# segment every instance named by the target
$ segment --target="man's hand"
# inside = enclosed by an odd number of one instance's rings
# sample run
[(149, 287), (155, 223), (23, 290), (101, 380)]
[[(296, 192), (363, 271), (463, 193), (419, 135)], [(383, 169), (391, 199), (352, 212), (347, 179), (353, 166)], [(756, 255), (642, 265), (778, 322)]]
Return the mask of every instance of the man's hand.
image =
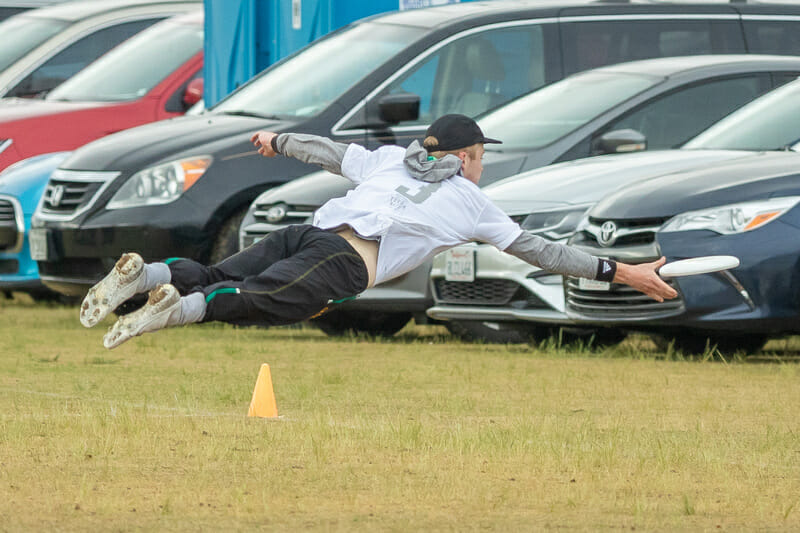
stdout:
[(273, 157), (278, 154), (272, 149), (271, 141), (277, 134), (273, 132), (263, 131), (258, 131), (251, 137), (251, 141), (257, 149), (258, 153), (266, 157)]
[(624, 283), (649, 296), (658, 302), (662, 302), (666, 299), (671, 299), (677, 297), (677, 292), (660, 278), (656, 270), (666, 263), (666, 257), (662, 257), (658, 260), (653, 262), (633, 265), (621, 263), (617, 263), (617, 270), (613, 281), (617, 283)]

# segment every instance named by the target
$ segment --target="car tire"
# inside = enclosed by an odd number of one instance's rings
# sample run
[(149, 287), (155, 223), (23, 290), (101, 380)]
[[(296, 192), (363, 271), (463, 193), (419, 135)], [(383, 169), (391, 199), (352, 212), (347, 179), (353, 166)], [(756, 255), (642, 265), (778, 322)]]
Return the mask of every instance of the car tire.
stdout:
[(333, 310), (310, 322), (329, 336), (360, 335), (390, 337), (402, 330), (412, 317), (410, 313), (387, 313), (360, 311), (345, 311)]
[(618, 329), (610, 328), (562, 328), (561, 338), (562, 344), (579, 344), (591, 348), (603, 348), (617, 345), (624, 341), (627, 337), (627, 332)]
[(550, 336), (550, 328), (528, 327), (516, 323), (469, 320), (465, 321), (455, 321), (451, 320), (444, 323), (449, 332), (462, 340), (470, 342), (483, 342), (493, 344), (521, 344), (540, 341)]
[(209, 262), (212, 266), (233, 255), (239, 251), (239, 229), (242, 221), (247, 212), (247, 207), (236, 212), (230, 217), (222, 223), (218, 232), (214, 239), (214, 243), (211, 250), (209, 258)]
[(705, 333), (697, 332), (695, 333), (680, 333), (668, 335), (661, 334), (652, 336), (656, 346), (661, 350), (666, 351), (671, 347), (686, 354), (696, 355), (705, 353), (708, 347), (715, 347), (722, 355), (731, 355), (738, 352), (748, 354), (758, 353), (767, 341), (767, 336), (760, 334), (728, 334), (720, 332)]

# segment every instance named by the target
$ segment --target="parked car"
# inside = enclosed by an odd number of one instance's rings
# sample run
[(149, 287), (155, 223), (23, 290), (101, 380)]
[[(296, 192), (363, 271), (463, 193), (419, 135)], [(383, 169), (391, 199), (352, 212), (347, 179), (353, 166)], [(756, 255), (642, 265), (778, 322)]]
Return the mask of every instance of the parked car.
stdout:
[[(248, 140), (256, 129), (324, 134), (343, 142), (358, 142), (372, 149), (384, 143), (407, 143), (423, 133), (433, 117), (452, 111), (475, 115), (578, 70), (631, 57), (672, 55), (682, 50), (687, 54), (761, 52), (782, 45), (772, 34), (794, 35), (800, 23), (800, 6), (733, 4), (720, 5), (581, 2), (559, 4), (497, 0), (404, 11), (367, 18), (328, 35), (263, 72), (206, 113), (136, 128), (100, 139), (75, 151), (53, 176), (48, 190), (84, 185), (71, 204), (55, 206), (48, 193), (34, 219), (39, 241), (48, 243), (38, 258), (43, 281), (55, 290), (81, 295), (107, 271), (122, 251), (136, 250), (149, 260), (178, 255), (206, 262), (219, 260), (238, 250), (238, 227), (250, 203), (263, 191), (317, 169), (288, 158), (265, 159), (257, 154)], [(577, 47), (579, 42), (610, 53), (596, 57)]]
[(566, 279), (566, 313), (576, 323), (627, 328), (652, 333), (685, 351), (700, 352), (715, 346), (722, 352), (742, 351), (751, 353), (760, 349), (768, 338), (800, 332), (800, 146), (799, 142), (781, 151), (755, 152), (749, 156), (699, 169), (666, 175), (634, 185), (607, 196), (591, 209), (569, 242), (591, 253), (634, 263), (653, 260), (663, 255), (668, 261), (708, 255), (733, 255), (741, 259), (740, 267), (719, 273), (673, 278), (670, 282), (678, 292), (678, 298), (659, 303), (633, 293), (624, 286), (613, 284), (588, 286), (575, 279)]
[[(721, 118), (770, 89), (798, 76), (800, 72), (800, 57), (748, 55), (710, 55), (653, 59), (614, 65), (581, 72), (514, 100), (479, 117), (478, 122), (489, 137), (503, 139), (503, 144), (485, 146), (483, 187), (499, 178), (515, 174), (522, 168), (532, 168), (596, 154), (678, 146)], [(399, 328), (413, 316), (418, 317), (434, 303), (428, 280), (431, 264), (427, 262), (412, 273), (368, 290), (360, 297), (314, 322), (329, 333), (356, 328), (370, 332)], [(246, 246), (278, 227), (310, 217), (319, 205), (331, 197), (341, 196), (354, 185), (341, 177), (322, 173), (264, 193), (254, 202), (241, 227), (241, 245)]]
[(58, 3), (66, 0), (0, 0), (0, 21), (4, 20), (14, 15), (33, 9)]
[(50, 175), (55, 168), (68, 156), (70, 152), (61, 152), (40, 155), (16, 163), (0, 173), (0, 292), (22, 291), (30, 294), (36, 299), (54, 299), (57, 294), (44, 287), (40, 280), (37, 265), (31, 258), (27, 234), (33, 213), (41, 198)]
[[(71, 150), (105, 135), (150, 122), (181, 115), (202, 97), (203, 13), (198, 6), (194, 13), (181, 15), (160, 22), (141, 32), (104, 55), (40, 100), (9, 98), (0, 100), (0, 131), (9, 145), (0, 155), (0, 170), (21, 159), (48, 152)], [(47, 132), (44, 140), (41, 132)]]
[(169, 16), (196, 9), (201, 4), (200, 0), (116, 0), (112, 2), (74, 0), (63, 4), (26, 11), (0, 22), (0, 34), (4, 43), (0, 50), (0, 97), (42, 97), (90, 63), (136, 33)]
[[(800, 140), (800, 79), (787, 84), (761, 97), (720, 121), (678, 149), (596, 157), (551, 166), (504, 180), (486, 188), (486, 193), (528, 231), (552, 240), (566, 242), (574, 233), (581, 219), (592, 206), (615, 189), (661, 175), (714, 166), (726, 161), (746, 160), (753, 152), (780, 151)], [(431, 273), (431, 284), (435, 305), (427, 311), (431, 317), (447, 321), (448, 327), (462, 335), (488, 341), (517, 342), (549, 335), (551, 327), (574, 326), (566, 314), (562, 277), (541, 270), (490, 246), (477, 244), (460, 248), (435, 256)], [(605, 339), (624, 338), (617, 332), (583, 327), (587, 333), (600, 333)]]

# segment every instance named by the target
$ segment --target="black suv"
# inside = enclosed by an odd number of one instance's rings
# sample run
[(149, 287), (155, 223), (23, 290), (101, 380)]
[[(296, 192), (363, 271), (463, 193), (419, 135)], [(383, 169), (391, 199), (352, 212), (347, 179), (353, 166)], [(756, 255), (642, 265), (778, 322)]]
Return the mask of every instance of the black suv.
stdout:
[(288, 158), (265, 159), (256, 154), (248, 138), (258, 129), (315, 133), (373, 148), (385, 143), (404, 144), (420, 137), (433, 118), (454, 111), (474, 116), (574, 72), (609, 63), (651, 57), (716, 53), (767, 53), (800, 54), (800, 6), (769, 4), (624, 3), (578, 2), (560, 4), (498, 0), (492, 2), (458, 4), (386, 14), (358, 21), (321, 39), (260, 74), (203, 115), (180, 118), (136, 128), (98, 140), (76, 151), (53, 175), (32, 224), (32, 237), (47, 243), (37, 257), (41, 278), (48, 287), (65, 294), (80, 295), (107, 272), (123, 251), (139, 251), (148, 261), (176, 255), (214, 263), (238, 250), (238, 226), (252, 200), (263, 191), (317, 169)]

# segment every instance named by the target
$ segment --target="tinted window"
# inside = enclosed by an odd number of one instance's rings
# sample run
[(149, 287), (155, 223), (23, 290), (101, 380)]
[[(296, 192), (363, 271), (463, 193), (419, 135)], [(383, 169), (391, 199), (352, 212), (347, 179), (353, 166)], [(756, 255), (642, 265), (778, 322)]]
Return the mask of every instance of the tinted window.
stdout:
[(628, 21), (598, 21), (565, 23), (561, 25), (565, 75), (609, 64), (648, 58), (716, 53), (736, 53), (746, 51), (737, 22), (688, 20), (674, 21), (660, 21), (632, 20)]
[(639, 131), (646, 136), (648, 149), (667, 149), (679, 146), (725, 116), (764, 93), (770, 87), (770, 79), (768, 74), (760, 74), (733, 78), (712, 80), (681, 89), (649, 102), (624, 118), (612, 124), (606, 131), (629, 128)]
[(199, 25), (178, 23), (165, 21), (140, 33), (105, 55), (50, 93), (47, 99), (78, 101), (121, 101), (141, 98), (160, 82), (190, 58), (202, 50), (203, 44), (203, 27)]
[(96, 31), (74, 42), (56, 54), (36, 69), (8, 93), (8, 96), (30, 97), (43, 96), (115, 46), (157, 21), (159, 19), (148, 19), (128, 22), (119, 24)]
[(458, 113), (475, 116), (545, 84), (546, 77), (544, 56), (545, 49), (542, 25), (528, 26), (493, 30), (467, 36), (447, 44), (391, 84), (382, 94), (413, 93), (421, 97), (419, 120), (402, 124), (429, 124), (435, 117), (450, 113)]
[(723, 119), (684, 145), (684, 149), (731, 149), (754, 150), (778, 150), (800, 141), (800, 80), (769, 93)]
[(494, 111), (489, 112), (478, 120), (481, 127), (488, 137), (502, 139), (502, 145), (486, 145), (485, 150), (509, 150), (538, 148), (551, 143), (582, 126), (592, 119), (661, 81), (660, 77), (623, 73), (585, 72), (555, 83), (517, 99)]
[(372, 23), (361, 23), (326, 37), (305, 48), (296, 55), (272, 67), (215, 106), (214, 111), (226, 113), (241, 113), (265, 116), (310, 117), (319, 113), (356, 83), (420, 37), (424, 30), (414, 27)]
[(0, 23), (0, 34), (4, 43), (0, 47), (0, 72), (54, 35), (66, 27), (68, 23), (62, 20), (39, 18), (24, 16), (12, 18)]
[(745, 20), (744, 25), (746, 38), (749, 51), (753, 53), (767, 53), (800, 55), (800, 21), (755, 21)]

